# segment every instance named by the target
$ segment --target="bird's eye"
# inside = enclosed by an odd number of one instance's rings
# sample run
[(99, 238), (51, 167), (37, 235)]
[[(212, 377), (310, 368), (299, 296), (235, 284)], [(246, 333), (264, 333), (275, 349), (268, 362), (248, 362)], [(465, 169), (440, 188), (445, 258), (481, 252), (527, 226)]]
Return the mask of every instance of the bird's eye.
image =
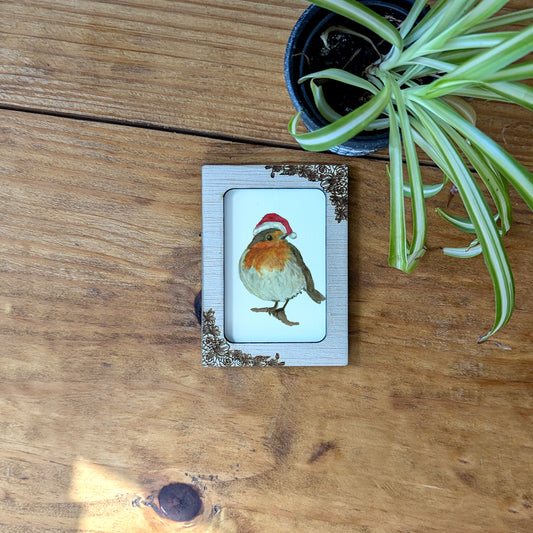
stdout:
[(271, 234), (269, 234), (266, 236), (266, 240), (271, 241), (273, 238)]

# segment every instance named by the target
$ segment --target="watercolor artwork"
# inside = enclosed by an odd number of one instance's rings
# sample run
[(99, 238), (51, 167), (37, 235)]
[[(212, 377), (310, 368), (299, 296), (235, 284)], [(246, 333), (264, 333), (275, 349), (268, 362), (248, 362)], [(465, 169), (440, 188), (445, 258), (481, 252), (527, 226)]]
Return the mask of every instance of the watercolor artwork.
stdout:
[(286, 239), (296, 239), (296, 234), (292, 230), (288, 221), (276, 213), (268, 213), (262, 218), (253, 231), (254, 238), (243, 253), (239, 265), (239, 273), (242, 281), (248, 291), (261, 299), (275, 302), (272, 307), (251, 308), (255, 312), (267, 312), (288, 326), (300, 325), (288, 319), (285, 310), (289, 301), (296, 296), (305, 291), (314, 302), (319, 304), (325, 300), (325, 296), (316, 289), (311, 273), (297, 247)]
[(348, 351), (347, 296), (347, 209), (348, 168), (343, 165), (215, 166), (203, 166), (202, 185), (202, 363), (206, 366), (338, 366), (347, 364)]
[(327, 324), (325, 302), (327, 278), (326, 241), (326, 197), (319, 188), (303, 189), (233, 189), (227, 192), (224, 198), (225, 286), (225, 334), (229, 341), (236, 342), (318, 342), (325, 336)]

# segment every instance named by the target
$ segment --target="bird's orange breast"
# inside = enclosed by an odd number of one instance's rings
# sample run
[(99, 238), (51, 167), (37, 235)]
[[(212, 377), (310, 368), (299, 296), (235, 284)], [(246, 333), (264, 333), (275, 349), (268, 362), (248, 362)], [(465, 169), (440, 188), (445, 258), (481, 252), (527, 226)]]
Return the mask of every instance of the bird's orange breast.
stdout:
[(289, 256), (289, 246), (284, 241), (267, 242), (260, 241), (251, 246), (245, 255), (242, 266), (246, 269), (253, 267), (260, 273), (263, 271), (283, 270), (286, 262)]

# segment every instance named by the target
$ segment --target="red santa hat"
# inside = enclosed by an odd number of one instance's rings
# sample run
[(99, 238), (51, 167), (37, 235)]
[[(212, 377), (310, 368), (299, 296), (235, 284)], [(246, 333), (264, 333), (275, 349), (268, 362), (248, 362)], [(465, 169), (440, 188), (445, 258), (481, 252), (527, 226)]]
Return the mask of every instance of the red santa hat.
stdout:
[(268, 213), (259, 222), (254, 229), (253, 234), (257, 235), (258, 233), (267, 229), (277, 229), (281, 231), (289, 237), (294, 239), (297, 235), (293, 231), (288, 221), (284, 218), (275, 213)]

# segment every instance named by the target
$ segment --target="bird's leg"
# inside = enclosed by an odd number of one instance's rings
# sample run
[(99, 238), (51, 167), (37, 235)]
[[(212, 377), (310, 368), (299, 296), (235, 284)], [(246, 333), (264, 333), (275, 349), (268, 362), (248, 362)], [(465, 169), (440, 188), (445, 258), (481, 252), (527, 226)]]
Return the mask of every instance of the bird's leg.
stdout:
[(273, 309), (271, 313), (270, 313), (283, 323), (289, 326), (298, 325), (299, 325), (299, 322), (293, 322), (289, 320), (286, 316), (285, 309), (290, 298), (288, 299), (287, 299), (284, 305), (280, 308)]
[(277, 309), (278, 303), (280, 302), (276, 301), (273, 307), (253, 308), (252, 307), (251, 311), (256, 312), (268, 312), (269, 314), (273, 314)]

